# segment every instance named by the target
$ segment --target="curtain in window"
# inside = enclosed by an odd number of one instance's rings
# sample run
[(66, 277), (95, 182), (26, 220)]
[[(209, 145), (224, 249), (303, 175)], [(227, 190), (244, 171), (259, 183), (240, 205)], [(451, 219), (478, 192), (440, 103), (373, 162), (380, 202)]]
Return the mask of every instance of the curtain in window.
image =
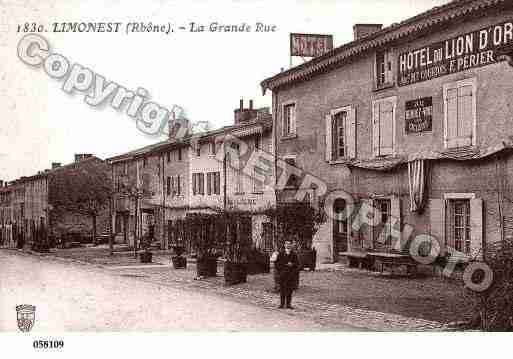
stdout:
[(419, 159), (408, 162), (408, 177), (409, 181), (410, 203), (410, 210), (413, 212), (419, 212), (423, 210), (424, 204), (425, 188), (426, 184), (427, 170), (426, 160), (422, 159)]

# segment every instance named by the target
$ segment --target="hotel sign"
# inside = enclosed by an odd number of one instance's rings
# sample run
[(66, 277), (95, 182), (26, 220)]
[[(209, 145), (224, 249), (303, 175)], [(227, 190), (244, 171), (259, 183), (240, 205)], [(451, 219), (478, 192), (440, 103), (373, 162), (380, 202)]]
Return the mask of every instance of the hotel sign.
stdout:
[(411, 51), (400, 54), (398, 58), (398, 85), (403, 86), (474, 68), (494, 63), (497, 61), (495, 50), (505, 45), (513, 43), (513, 22), (509, 21), (468, 33), (459, 36), (448, 40), (436, 43)]
[(433, 109), (432, 101), (432, 97), (424, 97), (416, 100), (406, 101), (405, 106), (405, 129), (406, 133), (417, 133), (432, 130), (432, 107)]
[(290, 56), (315, 57), (320, 56), (329, 51), (333, 49), (333, 35), (306, 34), (292, 33), (290, 35)]

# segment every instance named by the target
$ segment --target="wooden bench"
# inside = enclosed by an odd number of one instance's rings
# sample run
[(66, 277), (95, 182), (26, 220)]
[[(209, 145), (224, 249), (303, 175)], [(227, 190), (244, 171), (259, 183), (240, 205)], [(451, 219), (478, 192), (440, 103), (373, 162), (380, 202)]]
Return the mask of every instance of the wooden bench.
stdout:
[(415, 275), (417, 272), (417, 266), (418, 264), (410, 255), (397, 253), (376, 252), (372, 252), (368, 254), (373, 257), (375, 261), (381, 264), (380, 269), (383, 273), (384, 268), (388, 267), (392, 268), (404, 266), (406, 267), (407, 275)]
[(374, 263), (374, 258), (370, 257), (368, 252), (358, 251), (354, 251), (352, 252), (343, 252), (339, 253), (339, 256), (347, 257), (349, 267), (367, 269), (371, 269)]

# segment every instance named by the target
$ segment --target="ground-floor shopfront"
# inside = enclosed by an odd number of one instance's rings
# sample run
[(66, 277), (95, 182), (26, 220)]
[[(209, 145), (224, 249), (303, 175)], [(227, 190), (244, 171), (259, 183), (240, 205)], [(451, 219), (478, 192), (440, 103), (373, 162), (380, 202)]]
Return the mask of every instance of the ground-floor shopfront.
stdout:
[[(513, 192), (509, 177), (513, 172), (513, 154), (508, 147), (495, 152), (476, 152), (472, 155), (407, 161), (401, 160), (389, 163), (378, 170), (360, 167), (351, 168), (349, 177), (344, 179), (340, 186), (333, 186), (329, 191), (340, 190), (350, 194), (352, 200), (340, 198), (325, 204), (331, 207), (325, 210), (335, 213), (321, 225), (314, 238), (313, 244), (318, 254), (318, 262), (332, 262), (341, 260), (348, 251), (374, 251), (385, 252), (407, 250), (412, 240), (420, 235), (429, 235), (437, 239), (441, 248), (441, 255), (454, 250), (463, 253), (470, 258), (482, 259), (486, 254), (487, 248), (504, 238), (513, 235)], [(347, 208), (351, 214), (348, 219), (344, 214)]]

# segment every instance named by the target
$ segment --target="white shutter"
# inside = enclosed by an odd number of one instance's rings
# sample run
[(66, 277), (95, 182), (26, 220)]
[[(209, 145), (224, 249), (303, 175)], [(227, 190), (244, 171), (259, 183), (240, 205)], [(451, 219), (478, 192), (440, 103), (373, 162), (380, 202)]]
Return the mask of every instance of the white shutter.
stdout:
[[(373, 239), (374, 233), (373, 228), (375, 228), (371, 225), (365, 224), (363, 226), (362, 224), (360, 235), (362, 235), (363, 236), (364, 246), (368, 248), (373, 249), (374, 247), (374, 243)], [(362, 204), (365, 205), (369, 206), (373, 208), (373, 200), (369, 198), (365, 198), (367, 199), (362, 199)], [(363, 220), (361, 217), (359, 220), (364, 223), (368, 223), (370, 221), (366, 220)], [(361, 212), (359, 213), (364, 212), (366, 211), (360, 211)], [(372, 215), (375, 216), (375, 213)]]
[(393, 154), (393, 143), (394, 139), (393, 136), (394, 106), (391, 101), (384, 101), (380, 106), (379, 130), (380, 136), (380, 150), (379, 148), (380, 155), (388, 155)]
[(441, 255), (445, 254), (446, 236), (445, 238), (446, 228), (445, 219), (446, 205), (446, 201), (442, 199), (430, 199), (429, 203), (430, 211), (430, 235), (436, 238), (440, 245), (441, 251)]
[(380, 126), (379, 127), (380, 119), (380, 107), (379, 102), (375, 102), (374, 101), (373, 106), (372, 117), (373, 115), (372, 122), (373, 125), (372, 132), (373, 139), (372, 144), (373, 148), (373, 152), (375, 156), (379, 156), (380, 154), (379, 147), (380, 149), (380, 132), (379, 134)]
[(290, 122), (290, 134), (294, 135), (295, 133), (296, 135), (296, 107), (294, 104), (292, 107), (291, 105)]
[(326, 151), (325, 155), (326, 161), (331, 161), (332, 159), (332, 135), (333, 137), (332, 130), (332, 119), (331, 115), (326, 115), (325, 119), (326, 129)]
[(346, 157), (351, 159), (356, 157), (356, 109), (352, 106), (346, 117), (345, 132), (346, 153)]
[(470, 246), (470, 252), (472, 257), (476, 256), (478, 260), (483, 258), (483, 254), (482, 250), (483, 244), (483, 202), (481, 198), (477, 199), (470, 199), (470, 238), (471, 241)]
[(466, 85), (458, 88), (458, 141), (460, 146), (470, 146), (472, 143), (473, 111), (473, 95), (472, 91), (473, 87), (470, 85)]
[[(398, 196), (393, 196), (391, 199), (391, 223), (390, 233), (396, 233), (401, 230), (402, 220), (401, 214), (400, 197)], [(392, 237), (391, 241), (394, 247), (397, 247), (396, 241), (400, 241), (400, 248), (403, 248), (402, 243), (402, 238), (398, 238)]]

